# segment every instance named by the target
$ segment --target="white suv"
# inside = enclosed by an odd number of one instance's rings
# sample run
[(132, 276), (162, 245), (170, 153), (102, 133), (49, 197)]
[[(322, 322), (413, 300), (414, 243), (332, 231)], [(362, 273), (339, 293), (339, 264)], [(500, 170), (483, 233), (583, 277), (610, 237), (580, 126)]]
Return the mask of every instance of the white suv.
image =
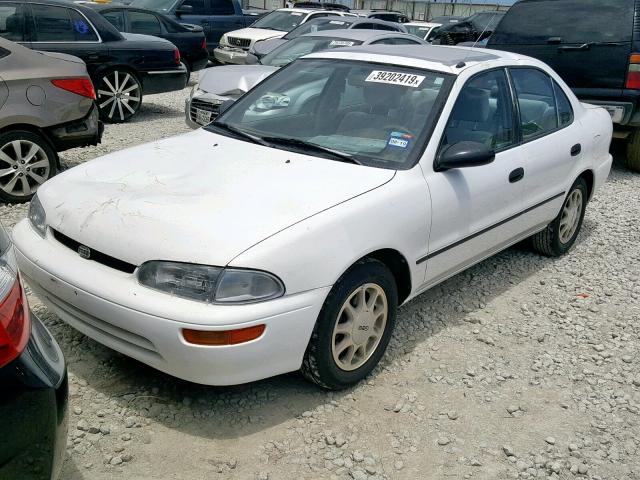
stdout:
[(274, 11), (261, 18), (249, 27), (227, 33), (222, 36), (218, 46), (214, 51), (215, 58), (219, 63), (244, 64), (249, 50), (257, 41), (281, 37), (298, 26), (312, 19), (330, 16), (357, 16), (343, 11), (293, 8), (282, 8)]

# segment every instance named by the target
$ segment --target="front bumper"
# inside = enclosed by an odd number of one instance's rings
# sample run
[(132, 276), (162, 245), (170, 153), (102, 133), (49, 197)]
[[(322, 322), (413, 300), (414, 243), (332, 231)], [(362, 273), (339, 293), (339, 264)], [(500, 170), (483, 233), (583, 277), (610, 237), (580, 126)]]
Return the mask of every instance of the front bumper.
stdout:
[[(57, 242), (50, 233), (42, 240), (25, 219), (14, 228), (13, 235), (19, 265), (25, 280), (43, 302), (64, 321), (91, 338), (111, 348), (171, 375), (193, 382), (210, 385), (229, 385), (249, 382), (299, 369), (308, 342), (316, 320), (330, 286), (255, 304), (228, 306), (206, 304), (177, 298), (139, 285), (134, 274), (127, 274), (90, 260), (84, 260), (74, 251)], [(183, 338), (181, 329), (220, 330), (248, 327), (260, 324), (267, 325), (264, 334), (258, 339), (240, 345), (211, 347), (189, 344)]]
[(187, 83), (187, 70), (182, 64), (172, 69), (142, 72), (140, 74), (144, 95), (169, 92), (184, 89)]
[(217, 61), (221, 63), (230, 64), (245, 64), (248, 53), (246, 50), (240, 49), (221, 47), (217, 47), (214, 51), (214, 56)]
[(73, 148), (99, 145), (101, 141), (104, 128), (104, 124), (99, 119), (99, 111), (94, 103), (87, 115), (84, 118), (63, 124), (48, 128), (46, 131), (55, 148), (59, 152)]
[(230, 98), (208, 93), (203, 94), (198, 94), (188, 97), (185, 101), (185, 122), (190, 127), (196, 129), (206, 125), (213, 121), (218, 116), (220, 105)]
[(0, 383), (2, 392), (0, 399), (0, 479), (49, 480), (57, 478), (61, 468), (66, 448), (68, 417), (68, 386), (66, 366), (62, 352), (55, 340), (36, 316), (31, 314), (32, 327), (30, 340), (21, 356), (0, 370)]

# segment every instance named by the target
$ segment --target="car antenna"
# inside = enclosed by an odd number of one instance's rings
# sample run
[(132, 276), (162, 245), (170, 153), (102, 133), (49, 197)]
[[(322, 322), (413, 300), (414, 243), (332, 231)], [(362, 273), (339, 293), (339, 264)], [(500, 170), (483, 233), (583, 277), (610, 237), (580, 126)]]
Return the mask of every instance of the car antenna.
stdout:
[(497, 14), (498, 12), (498, 10), (496, 10), (490, 19), (489, 22), (487, 22), (483, 30), (473, 43), (472, 47), (475, 47), (482, 37), (482, 36), (486, 31), (488, 27), (491, 23)]

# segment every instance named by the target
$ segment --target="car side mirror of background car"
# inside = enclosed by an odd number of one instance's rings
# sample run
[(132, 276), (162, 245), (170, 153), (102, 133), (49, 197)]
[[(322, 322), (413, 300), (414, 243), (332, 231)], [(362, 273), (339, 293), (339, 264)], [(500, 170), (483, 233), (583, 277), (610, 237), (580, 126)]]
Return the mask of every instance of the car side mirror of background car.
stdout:
[(226, 100), (220, 104), (218, 111), (218, 115), (220, 115), (226, 111), (226, 110), (236, 101), (232, 99), (228, 99)]
[(175, 13), (177, 17), (178, 16), (185, 14), (189, 14), (193, 12), (193, 6), (189, 5), (184, 5), (183, 3), (176, 11)]
[(495, 158), (495, 151), (482, 143), (470, 141), (463, 141), (447, 146), (438, 157), (435, 163), (435, 171), (443, 171), (451, 169), (480, 166), (491, 163)]
[(251, 53), (248, 53), (245, 60), (245, 63), (251, 65), (259, 64), (260, 63), (258, 57), (255, 55)]

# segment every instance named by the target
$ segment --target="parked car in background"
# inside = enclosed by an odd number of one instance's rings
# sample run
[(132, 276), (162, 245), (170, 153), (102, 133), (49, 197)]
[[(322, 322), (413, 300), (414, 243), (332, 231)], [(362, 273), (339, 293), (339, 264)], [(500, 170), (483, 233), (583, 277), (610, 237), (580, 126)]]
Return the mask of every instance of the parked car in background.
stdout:
[(249, 53), (256, 56), (257, 58), (261, 58), (272, 50), (286, 42), (305, 34), (328, 30), (351, 29), (379, 30), (384, 31), (407, 32), (406, 26), (393, 22), (388, 22), (381, 20), (357, 17), (350, 17), (344, 16), (339, 18), (333, 17), (322, 17), (308, 21), (292, 30), (284, 36), (279, 38), (273, 38), (256, 42), (249, 48)]
[(441, 16), (437, 17), (432, 17), (429, 21), (433, 23), (438, 23), (442, 25), (445, 25), (458, 23), (462, 21), (468, 17), (458, 16)]
[(327, 17), (341, 17), (349, 14), (340, 10), (325, 10), (311, 9), (283, 8), (271, 12), (258, 20), (249, 27), (224, 34), (220, 40), (220, 44), (214, 51), (215, 60), (224, 64), (243, 64), (251, 47), (258, 41), (281, 37), (298, 26), (316, 18)]
[(36, 52), (0, 37), (0, 202), (23, 202), (29, 200), (41, 184), (54, 175), (60, 167), (57, 152), (71, 148), (97, 145), (101, 140), (103, 126), (98, 117), (98, 111), (94, 104), (95, 92), (84, 63), (76, 57), (61, 54)]
[(116, 3), (104, 4), (91, 3), (87, 5), (95, 9), (119, 31), (128, 33), (150, 35), (166, 39), (176, 46), (180, 53), (180, 60), (187, 71), (187, 80), (190, 73), (206, 67), (209, 60), (203, 28), (198, 26), (186, 27), (165, 15), (154, 11), (120, 5)]
[(541, 0), (537, 1), (523, 0), (512, 7), (489, 39), (488, 48), (517, 52), (538, 58), (548, 64), (563, 78), (582, 101), (604, 107), (609, 111), (615, 126), (615, 136), (627, 139), (626, 164), (631, 169), (640, 173), (640, 5), (632, 0)]
[(483, 40), (489, 37), (504, 16), (505, 12), (501, 11), (488, 11), (486, 12), (478, 12), (463, 20), (455, 23), (446, 24), (440, 27), (432, 40), (433, 43), (445, 45), (455, 45), (464, 42), (475, 42)]
[(612, 126), (606, 110), (580, 103), (559, 76), (541, 61), (505, 52), (421, 45), (370, 45), (312, 53), (283, 68), (245, 94), (210, 125), (192, 132), (125, 150), (79, 165), (46, 183), (31, 204), (30, 216), (13, 229), (19, 265), (35, 294), (65, 322), (96, 341), (176, 377), (203, 384), (222, 385), (243, 383), (300, 369), (307, 378), (326, 389), (343, 389), (365, 378), (381, 359), (392, 335), (398, 306), (464, 269), (527, 237), (543, 255), (559, 256), (569, 252), (579, 234), (589, 199), (607, 179), (612, 160), (609, 150)]
[(8, 0), (1, 0), (0, 5), (0, 36), (36, 50), (69, 54), (79, 57), (84, 61), (97, 92), (97, 103), (101, 118), (108, 122), (125, 122), (138, 112), (144, 95), (183, 89), (186, 83), (186, 72), (180, 61), (179, 51), (172, 43), (160, 38), (143, 35), (121, 33), (92, 8), (62, 0), (30, 0), (17, 2)]
[(420, 22), (412, 21), (402, 25), (407, 29), (407, 31), (410, 33), (417, 36), (422, 39), (428, 42), (433, 38), (442, 24), (430, 22)]
[(56, 341), (37, 317), (30, 310), (9, 236), (0, 225), (0, 432), (0, 478), (8, 480), (55, 480), (59, 476), (67, 446), (68, 404), (68, 383), (65, 359)]
[(185, 104), (186, 123), (194, 129), (211, 122), (218, 114), (222, 103), (235, 100), (280, 68), (285, 66), (304, 55), (325, 50), (363, 45), (415, 45), (427, 43), (411, 34), (405, 33), (374, 30), (347, 29), (323, 31), (303, 35), (278, 47), (252, 65), (239, 65), (218, 67), (206, 71), (201, 75), (199, 83), (194, 87)]
[(351, 12), (359, 16), (369, 18), (373, 18), (387, 21), (391, 22), (404, 23), (408, 23), (410, 20), (407, 15), (401, 12), (384, 10), (351, 10)]
[(153, 10), (165, 14), (180, 23), (201, 26), (205, 34), (208, 51), (211, 59), (213, 57), (213, 51), (218, 45), (223, 34), (249, 26), (267, 12), (263, 10), (249, 10), (243, 11), (241, 2), (237, 0), (132, 0), (130, 6)]

